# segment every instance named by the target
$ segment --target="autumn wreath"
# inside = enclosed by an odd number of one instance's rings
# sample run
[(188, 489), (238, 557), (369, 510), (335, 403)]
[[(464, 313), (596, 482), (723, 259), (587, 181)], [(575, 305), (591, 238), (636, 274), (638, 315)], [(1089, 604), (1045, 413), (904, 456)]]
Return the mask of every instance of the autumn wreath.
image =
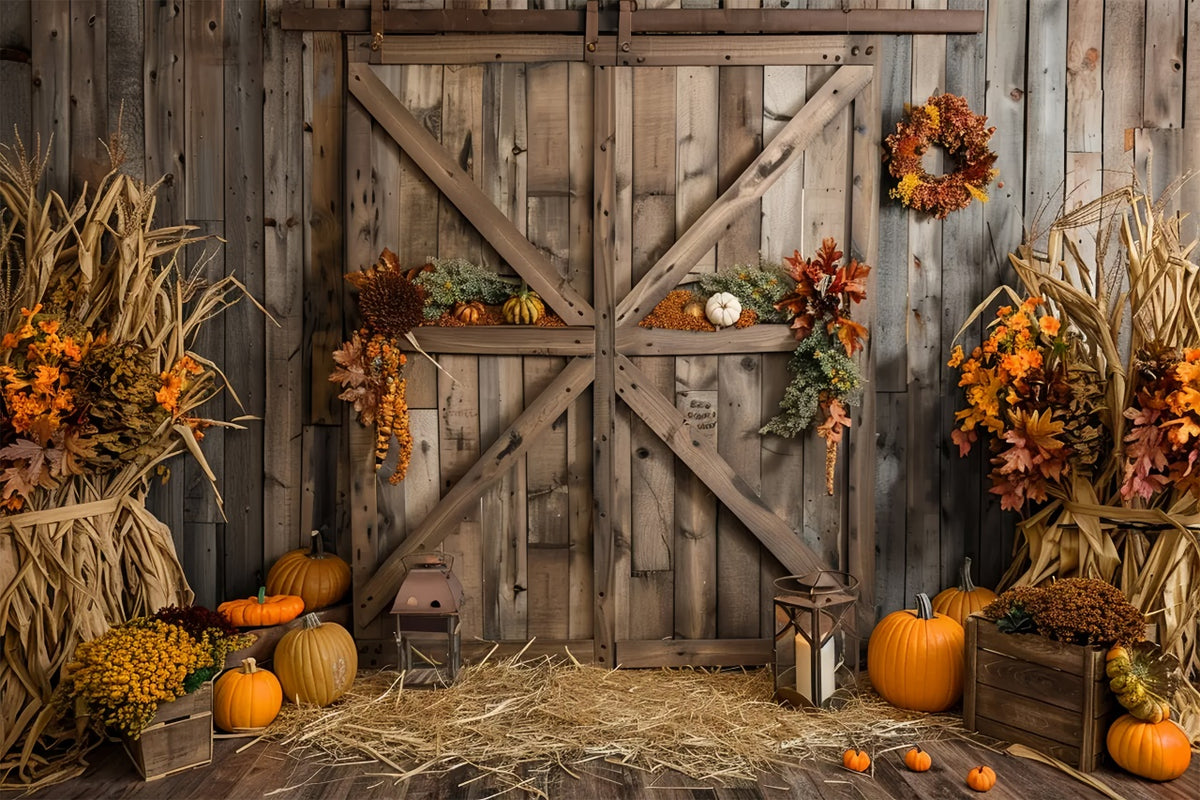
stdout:
[[(987, 146), (995, 127), (985, 127), (986, 117), (972, 113), (965, 99), (952, 94), (931, 96), (925, 105), (906, 106), (905, 119), (897, 123), (896, 132), (885, 138), (885, 156), (889, 163), (889, 173), (900, 182), (889, 194), (909, 207), (934, 214), (939, 219), (945, 218), (949, 212), (965, 208), (973, 198), (985, 203), (988, 198), (985, 188), (998, 172), (992, 168), (997, 157)], [(930, 145), (941, 145), (953, 160), (955, 169), (940, 176), (931, 175), (923, 166), (923, 159)]]

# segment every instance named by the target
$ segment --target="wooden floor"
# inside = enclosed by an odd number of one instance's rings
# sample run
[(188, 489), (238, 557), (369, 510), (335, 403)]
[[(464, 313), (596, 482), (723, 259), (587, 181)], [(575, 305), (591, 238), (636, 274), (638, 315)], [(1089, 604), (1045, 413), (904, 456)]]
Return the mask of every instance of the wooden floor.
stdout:
[[(674, 773), (649, 773), (634, 768), (600, 762), (589, 763), (573, 777), (560, 769), (528, 770), (524, 777), (548, 798), (575, 800), (770, 800), (801, 799), (872, 800), (888, 798), (958, 798), (978, 796), (965, 785), (964, 775), (974, 766), (984, 762), (994, 767), (999, 779), (987, 800), (1070, 800), (1106, 796), (1048, 766), (987, 749), (981, 745), (955, 740), (928, 744), (935, 766), (922, 775), (906, 771), (897, 752), (877, 758), (872, 774), (856, 775), (833, 765), (813, 764), (784, 768), (757, 781), (725, 785), (691, 779)], [(238, 753), (247, 740), (223, 739), (215, 742), (213, 764), (148, 783), (141, 781), (119, 745), (105, 745), (91, 753), (89, 770), (79, 779), (27, 794), (9, 791), (0, 793), (0, 800), (15, 800), (20, 797), (74, 800), (125, 798), (176, 800), (239, 800), (270, 797), (286, 800), (366, 800), (371, 797), (392, 800), (482, 800), (489, 797), (524, 798), (534, 795), (511, 791), (495, 779), (464, 768), (442, 776), (422, 775), (397, 784), (387, 773), (391, 771), (376, 762), (327, 768), (293, 757), (272, 745), (256, 744)], [(1092, 773), (1125, 800), (1195, 800), (1200, 797), (1200, 755), (1196, 755), (1187, 774), (1168, 784), (1149, 783), (1110, 767)]]

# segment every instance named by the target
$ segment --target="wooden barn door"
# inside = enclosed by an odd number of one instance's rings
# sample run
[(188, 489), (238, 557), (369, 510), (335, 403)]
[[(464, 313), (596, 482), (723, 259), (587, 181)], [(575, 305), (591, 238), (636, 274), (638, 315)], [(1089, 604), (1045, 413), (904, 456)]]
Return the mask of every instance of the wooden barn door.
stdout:
[(637, 323), (671, 290), (715, 270), (813, 250), (828, 235), (861, 260), (874, 256), (878, 124), (869, 41), (847, 37), (752, 37), (656, 48), (588, 65), (567, 42), (560, 53), (546, 36), (531, 41), (410, 37), (370, 58), (401, 65), (349, 61), (345, 142), (348, 264), (371, 264), (385, 245), (415, 266), (431, 255), (460, 257), (519, 273), (567, 323), (566, 328), (421, 328), (417, 338), (443, 369), (410, 359), (410, 405), (416, 446), (407, 480), (396, 488), (375, 477), (370, 432), (354, 425), (351, 445), (356, 637), (383, 664), (391, 657), (388, 613), (408, 553), (440, 548), (451, 551), (468, 594), (463, 626), (466, 652), (496, 641), (575, 656), (611, 666), (762, 663), (769, 658), (773, 624), (770, 602), (774, 577), (826, 567), (851, 569), (871, 582), (869, 414), (858, 414), (854, 436), (866, 452), (843, 449), (837, 495), (824, 495), (824, 442), (762, 438), (756, 431), (773, 413), (789, 376), (784, 365), (794, 344), (786, 325), (704, 334), (640, 328)]

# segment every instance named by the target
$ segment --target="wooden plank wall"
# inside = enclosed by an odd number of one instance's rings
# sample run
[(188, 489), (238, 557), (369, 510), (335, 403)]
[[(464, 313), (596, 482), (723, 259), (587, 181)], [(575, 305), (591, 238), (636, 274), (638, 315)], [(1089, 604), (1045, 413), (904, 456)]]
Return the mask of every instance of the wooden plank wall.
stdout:
[[(456, 384), (417, 360), (410, 370), (416, 456), (407, 482), (368, 493), (351, 455), (362, 435), (327, 380), (331, 351), (355, 322), (342, 275), (390, 246), (407, 262), (466, 249), (488, 264), (498, 261), (397, 148), (344, 100), (341, 40), (336, 34), (281, 31), (278, 14), (290, 5), (368, 6), (368, 0), (268, 0), (264, 3), (132, 0), (0, 0), (0, 141), (55, 137), (46, 183), (66, 193), (97, 177), (105, 159), (98, 143), (121, 123), (129, 170), (152, 179), (169, 172), (158, 206), (161, 224), (193, 223), (227, 240), (206, 269), (238, 275), (267, 306), (277, 325), (242, 305), (199, 346), (225, 366), (246, 408), (223, 395), (214, 415), (262, 417), (205, 441), (227, 499), (224, 519), (185, 465), (150, 501), (173, 529), (199, 599), (208, 602), (251, 592), (273, 560), (319, 527), (342, 555), (359, 546), (386, 553), (434, 503), (467, 459), (508, 423), (562, 364), (553, 357), (445, 357)], [(854, 458), (874, 458), (875, 614), (910, 604), (913, 593), (949, 585), (962, 554), (973, 555), (982, 584), (994, 583), (1009, 561), (1013, 520), (987, 491), (982, 456), (960, 461), (947, 437), (958, 397), (946, 360), (960, 322), (999, 280), (1011, 277), (1003, 255), (1059, 205), (1073, 206), (1122, 183), (1138, 168), (1158, 187), (1200, 157), (1200, 0), (855, 0), (854, 7), (985, 9), (988, 29), (978, 36), (882, 36), (877, 83), (886, 135), (906, 104), (944, 90), (963, 95), (999, 129), (992, 141), (1001, 175), (990, 200), (937, 223), (887, 201), (883, 175), (871, 322), (875, 442), (853, 444)], [(472, 179), (591, 297), (591, 70), (581, 65), (504, 65), (471, 68), (389, 67), (379, 73), (430, 130), (470, 157)], [(690, 221), (690, 210), (720, 191), (823, 77), (824, 68), (748, 68), (623, 70), (610, 78), (635, 104), (612, 109), (617, 148), (635, 158), (616, 162), (615, 215), (637, 222), (614, 228), (622, 291)], [(640, 534), (610, 554), (632, 580), (614, 603), (618, 639), (679, 635), (741, 638), (765, 635), (774, 566), (732, 516), (712, 509), (668, 450), (619, 406), (614, 435), (636, 455), (610, 525)], [(572, 407), (553, 427), (549, 456), (515, 470), (483, 498), (449, 542), (465, 560), (462, 575), (481, 602), (468, 615), (472, 635), (587, 640), (592, 634), (591, 416)], [(739, 432), (752, 429), (773, 410), (766, 399), (749, 408), (735, 397), (777, 397), (786, 378), (783, 355), (695, 357), (641, 365), (664, 392), (684, 402), (718, 400), (717, 448), (821, 552), (844, 559), (844, 533), (829, 528), (844, 510), (820, 494), (822, 464), (805, 445), (775, 441), (761, 460)], [(849, 111), (821, 140), (831, 158), (810, 157), (764, 198), (765, 216), (745, 215), (699, 269), (725, 267), (742, 251), (776, 258), (796, 248), (808, 253), (829, 227), (844, 241), (849, 196), (802, 194), (846, 166), (836, 155), (857, 129)], [(715, 92), (720, 125), (709, 129), (697, 112)], [(1191, 182), (1180, 202), (1200, 212), (1200, 181)], [(679, 528), (680, 514), (703, 521), (703, 530)], [(652, 519), (670, 505), (665, 527)]]

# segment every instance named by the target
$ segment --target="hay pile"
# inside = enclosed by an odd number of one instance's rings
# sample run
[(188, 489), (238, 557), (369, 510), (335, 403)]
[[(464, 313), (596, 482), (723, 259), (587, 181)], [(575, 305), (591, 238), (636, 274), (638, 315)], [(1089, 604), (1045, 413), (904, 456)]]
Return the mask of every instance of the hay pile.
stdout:
[(331, 765), (369, 758), (391, 767), (398, 781), (426, 772), (446, 772), (465, 765), (475, 767), (507, 787), (539, 794), (522, 776), (522, 768), (556, 765), (573, 775), (594, 760), (617, 762), (653, 772), (668, 770), (713, 783), (755, 779), (756, 772), (813, 758), (838, 764), (845, 747), (863, 747), (875, 754), (962, 732), (960, 717), (908, 713), (888, 705), (868, 689), (848, 696), (838, 711), (795, 711), (772, 702), (772, 671), (616, 670), (545, 659), (524, 665), (513, 660), (464, 667), (453, 687), (435, 690), (406, 688), (396, 672), (361, 673), (349, 695), (326, 709), (288, 705), (265, 736), (312, 764), (315, 759)]

